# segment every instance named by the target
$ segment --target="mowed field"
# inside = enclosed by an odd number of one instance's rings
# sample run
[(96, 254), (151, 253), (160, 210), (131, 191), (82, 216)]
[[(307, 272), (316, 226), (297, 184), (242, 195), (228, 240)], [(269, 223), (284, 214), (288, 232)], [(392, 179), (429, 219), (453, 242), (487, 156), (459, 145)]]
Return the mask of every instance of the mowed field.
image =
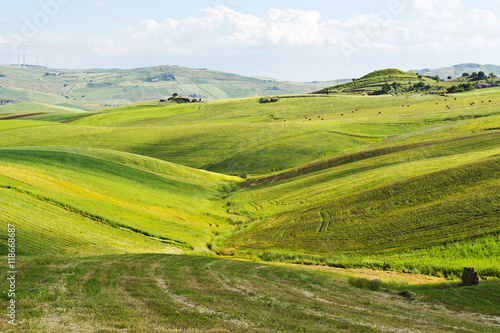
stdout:
[[(0, 223), (5, 230), (8, 223), (17, 227), (18, 254), (26, 257), (25, 284), (36, 290), (40, 279), (47, 279), (48, 289), (26, 306), (26, 328), (50, 331), (70, 330), (125, 329), (141, 331), (137, 318), (146, 315), (151, 328), (202, 330), (206, 328), (234, 331), (274, 330), (273, 323), (280, 323), (284, 331), (326, 331), (333, 326), (340, 331), (398, 331), (407, 327), (435, 332), (465, 329), (493, 331), (498, 328), (498, 319), (477, 321), (470, 316), (445, 315), (439, 309), (423, 322), (424, 311), (414, 300), (439, 304), (496, 316), (489, 296), (481, 304), (468, 307), (459, 294), (456, 302), (444, 302), (442, 297), (457, 285), (427, 289), (399, 289), (400, 285), (386, 286), (387, 294), (361, 290), (345, 279), (324, 273), (298, 273), (292, 268), (273, 268), (272, 276), (261, 278), (256, 264), (170, 254), (222, 255), (257, 260), (352, 268), (366, 268), (429, 275), (456, 280), (464, 266), (472, 265), (490, 281), (475, 294), (497, 295), (500, 265), (500, 89), (485, 90), (446, 96), (427, 95), (383, 96), (321, 95), (285, 96), (275, 103), (263, 104), (252, 98), (181, 105), (151, 102), (91, 112), (65, 107), (44, 108), (32, 103), (0, 108), (0, 122)], [(79, 317), (80, 309), (107, 309), (88, 323)], [(382, 299), (396, 306), (382, 317), (367, 315), (381, 312)], [(228, 307), (227, 300), (236, 298), (244, 312)], [(7, 255), (7, 236), (0, 236), (2, 255)], [(265, 321), (256, 320), (263, 307), (271, 312)], [(104, 294), (112, 298), (112, 308), (100, 301)], [(67, 274), (69, 281), (48, 278), (56, 274)], [(370, 303), (360, 311), (356, 296)], [(66, 313), (57, 313), (53, 308), (61, 301)], [(35, 303), (49, 305), (48, 313), (37, 309)], [(178, 279), (190, 281), (188, 285), (177, 287)], [(96, 272), (87, 262), (102, 266)], [(350, 310), (342, 314), (337, 305)], [(79, 287), (69, 287), (75, 278)], [(223, 287), (211, 286), (214, 279)], [(117, 295), (129, 295), (122, 301)]]
[[(80, 258), (24, 258), (19, 273), (18, 312), (19, 323), (15, 329), (7, 324), (4, 312), (0, 317), (0, 329), (4, 332), (224, 332), (446, 332), (497, 332), (500, 327), (498, 320), (499, 312), (494, 303), (498, 297), (498, 283), (490, 282), (474, 287), (460, 288), (457, 283), (446, 283), (427, 287), (390, 284), (382, 284), (379, 290), (360, 289), (354, 286), (358, 280), (351, 280), (344, 276), (322, 271), (196, 256), (151, 254), (127, 254)], [(5, 279), (5, 270), (2, 265), (0, 278)], [(448, 303), (442, 302), (441, 297), (446, 298)]]

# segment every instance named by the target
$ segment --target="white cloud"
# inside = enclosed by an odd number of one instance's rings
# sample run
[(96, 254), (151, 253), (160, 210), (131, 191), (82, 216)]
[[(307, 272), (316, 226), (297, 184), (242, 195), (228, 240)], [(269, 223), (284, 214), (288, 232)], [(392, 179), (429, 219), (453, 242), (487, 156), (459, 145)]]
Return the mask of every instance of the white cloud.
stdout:
[[(262, 16), (251, 15), (223, 6), (216, 6), (203, 9), (198, 16), (173, 19), (166, 16), (163, 20), (145, 19), (129, 27), (119, 27), (119, 22), (101, 36), (76, 39), (69, 36), (51, 36), (48, 31), (41, 31), (36, 40), (37, 45), (56, 46), (65, 52), (69, 49), (81, 55), (93, 52), (96, 58), (150, 59), (177, 62), (190, 58), (203, 59), (196, 63), (203, 67), (207, 58), (227, 59), (220, 62), (234, 62), (238, 59), (255, 60), (255, 63), (279, 62), (283, 55), (309, 62), (317, 61), (333, 63), (330, 59), (345, 59), (346, 51), (359, 55), (358, 59), (387, 58), (399, 59), (444, 58), (454, 52), (458, 57), (467, 53), (472, 57), (480, 54), (499, 54), (500, 42), (500, 22), (494, 9), (474, 8), (466, 5), (459, 0), (408, 0), (404, 10), (384, 15), (378, 13), (363, 13), (341, 20), (322, 17), (319, 11), (305, 11), (293, 9), (271, 9)], [(0, 44), (7, 44), (6, 36), (2, 35)]]
[(322, 26), (319, 22), (321, 16), (318, 12), (312, 11), (286, 10), (271, 9), (265, 18), (259, 18), (255, 16), (241, 13), (223, 6), (217, 6), (204, 9), (199, 17), (190, 17), (180, 21), (168, 19), (161, 23), (151, 20), (146, 20), (133, 27), (129, 27), (127, 30), (132, 38), (141, 39), (162, 36), (164, 41), (166, 36), (171, 36), (167, 40), (174, 38), (178, 41), (196, 41), (215, 44), (229, 43), (253, 45), (258, 44), (273, 44), (302, 45), (322, 43), (325, 39), (321, 32)]
[[(444, 54), (454, 52), (471, 52), (475, 50), (496, 50), (500, 45), (497, 41), (500, 28), (500, 22), (494, 13), (490, 10), (466, 7), (460, 0), (411, 0), (409, 8), (410, 19), (392, 21), (390, 29), (381, 36), (377, 42), (390, 44), (402, 52), (419, 52), (423, 54), (430, 52), (436, 52), (436, 54)], [(357, 21), (363, 21), (362, 17)], [(352, 24), (348, 20), (346, 23)]]
[(154, 37), (160, 35), (158, 34), (167, 33), (178, 26), (179, 22), (172, 19), (168, 18), (161, 23), (158, 23), (154, 20), (150, 19), (144, 20), (134, 27), (131, 27), (127, 29), (131, 37), (135, 39), (141, 39)]
[(474, 25), (479, 25), (482, 29), (489, 28), (495, 29), (499, 27), (499, 21), (495, 14), (488, 10), (483, 10), (476, 8), (472, 8), (466, 15), (465, 19), (470, 26), (474, 28)]
[(410, 6), (414, 11), (420, 18), (431, 19), (445, 20), (456, 19), (456, 13), (461, 12), (465, 7), (460, 0), (411, 0)]
[(190, 17), (179, 21), (168, 19), (160, 23), (151, 19), (145, 20), (134, 26), (125, 29), (130, 37), (143, 43), (155, 41), (156, 44), (180, 44), (190, 42), (206, 45), (223, 45), (227, 47), (233, 45), (271, 45), (294, 46), (300, 47), (310, 45), (323, 46), (340, 45), (341, 41), (354, 38), (358, 30), (364, 30), (372, 40), (384, 31), (397, 30), (397, 21), (390, 19), (382, 19), (370, 14), (364, 14), (356, 16), (343, 22), (336, 20), (321, 21), (321, 14), (316, 11), (304, 11), (292, 9), (271, 9), (263, 18), (241, 13), (223, 6), (215, 6), (203, 10), (198, 17)]
[[(332, 19), (323, 21), (320, 12), (289, 9), (271, 9), (262, 17), (242, 13), (224, 6), (209, 7), (201, 11), (199, 16), (176, 20), (168, 18), (161, 22), (149, 19), (126, 29), (126, 33), (134, 42), (137, 47), (157, 49), (163, 47), (165, 53), (183, 54), (235, 50), (243, 46), (252, 47), (256, 50), (272, 47), (319, 48), (328, 48), (330, 52), (342, 53), (346, 46), (356, 53), (374, 51), (381, 52), (438, 51), (485, 49), (498, 47), (496, 43), (500, 22), (492, 11), (466, 7), (460, 0), (410, 0), (405, 12), (381, 17), (376, 14), (360, 14), (342, 21)], [(114, 46), (106, 45), (107, 49), (114, 50)]]
[(110, 54), (115, 53), (132, 52), (135, 50), (129, 44), (125, 44), (118, 42), (114, 39), (107, 37), (99, 37), (95, 38), (92, 38), (87, 41), (88, 45), (89, 45), (92, 52), (99, 54)]

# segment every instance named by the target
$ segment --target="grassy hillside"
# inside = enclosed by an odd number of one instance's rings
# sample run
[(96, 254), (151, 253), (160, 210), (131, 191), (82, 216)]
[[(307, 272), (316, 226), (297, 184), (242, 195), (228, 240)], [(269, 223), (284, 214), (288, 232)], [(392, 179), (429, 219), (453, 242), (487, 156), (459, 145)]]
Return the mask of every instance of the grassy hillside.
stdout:
[[(145, 157), (115, 152), (74, 148), (54, 150), (29, 148), (25, 149), (0, 149), (0, 186), (3, 196), (13, 200), (2, 200), (1, 208), (5, 211), (16, 209), (3, 220), (2, 224), (12, 223), (20, 229), (20, 249), (23, 254), (46, 254), (50, 253), (69, 254), (82, 254), (104, 252), (127, 248), (132, 252), (144, 252), (148, 248), (155, 249), (177, 247), (182, 250), (190, 249), (207, 250), (206, 246), (217, 233), (227, 232), (230, 217), (217, 201), (218, 197), (227, 191), (238, 179), (191, 169)], [(100, 250), (96, 250), (96, 237), (103, 229), (117, 236), (123, 235), (123, 239), (115, 240), (122, 243), (128, 238), (136, 238), (152, 245), (144, 248), (133, 243), (127, 246), (116, 246), (111, 239), (98, 244)], [(82, 225), (78, 228), (71, 223), (72, 217)], [(79, 237), (85, 228), (88, 232), (83, 240)], [(43, 211), (48, 208), (51, 213), (43, 217)], [(32, 242), (41, 232), (44, 237)], [(65, 243), (65, 250), (60, 249), (61, 243)], [(2, 239), (4, 252), (6, 239)], [(56, 222), (54, 216), (61, 220)]]
[[(404, 332), (408, 331), (451, 332), (466, 330), (485, 332), (498, 332), (498, 309), (493, 304), (499, 291), (498, 281), (468, 288), (436, 287), (401, 286), (401, 290), (384, 287), (378, 292), (353, 287), (348, 278), (325, 271), (313, 271), (304, 269), (203, 257), (150, 254), (135, 255), (131, 254), (82, 258), (25, 258), (18, 274), (19, 289), (18, 294), (18, 326), (13, 330), (7, 323), (5, 310), (0, 317), (0, 330), (7, 332), (69, 332), (84, 331), (175, 332), (269, 332)], [(445, 293), (453, 296), (445, 300), (446, 308), (436, 295)], [(488, 293), (483, 302), (468, 302)], [(0, 278), (6, 279), (6, 268), (2, 266)]]
[[(498, 85), (498, 80), (495, 76), (489, 77), (492, 69), (485, 66), (485, 77), (481, 79), (477, 76), (478, 70), (469, 71), (468, 74), (476, 74), (467, 77), (461, 76), (465, 71), (457, 75), (441, 75), (444, 73), (439, 68), (435, 71), (429, 70), (406, 72), (396, 69), (387, 69), (375, 71), (357, 79), (353, 79), (352, 82), (345, 83), (321, 89), (315, 94), (350, 94), (373, 95), (403, 95), (408, 94), (423, 95), (432, 94), (444, 96), (447, 92), (454, 93), (473, 90), (479, 82)], [(460, 67), (456, 70), (464, 69)]]
[(194, 69), (175, 66), (162, 66), (132, 69), (108, 69), (64, 70), (35, 67), (0, 66), (0, 72), (6, 76), (0, 78), (0, 99), (14, 99), (26, 102), (32, 102), (58, 104), (65, 104), (73, 108), (87, 107), (93, 109), (99, 109), (106, 107), (161, 99), (170, 96), (174, 93), (209, 100), (281, 94), (296, 94), (307, 93), (331, 85), (333, 82), (324, 82), (306, 83), (281, 81), (268, 78), (257, 78), (205, 69)]
[(249, 248), (263, 250), (284, 248), (310, 254), (365, 254), (431, 246), (500, 232), (498, 221), (499, 152), (500, 131), (469, 136), (451, 140), (438, 140), (425, 143), (364, 151), (322, 161), (272, 176), (247, 182), (248, 189), (231, 196), (234, 209), (251, 218), (265, 221), (229, 239), (225, 245), (243, 249)]
[(433, 84), (437, 82), (429, 78), (423, 77), (415, 73), (406, 72), (396, 69), (386, 69), (372, 72), (358, 79), (354, 79), (350, 82), (330, 87), (325, 88), (316, 92), (320, 94), (341, 93), (369, 94), (381, 89), (382, 86), (386, 83), (396, 82), (403, 85), (413, 85), (422, 81), (425, 84)]
[[(500, 275), (500, 111), (500, 88), (450, 95), (401, 94), (397, 96), (315, 95), (282, 96), (277, 102), (262, 104), (257, 97), (182, 105), (148, 102), (90, 112), (72, 104), (25, 103), (0, 107), (0, 224), (5, 230), (8, 223), (16, 225), (19, 262), (19, 331), (163, 330), (296, 331), (454, 331), (458, 329), (498, 332), (498, 310), (494, 303)], [(418, 279), (408, 273), (433, 275), (439, 281), (458, 278), (463, 267), (471, 265), (490, 280), (476, 288), (457, 288), (457, 283), (415, 287), (397, 283), (360, 280), (357, 272), (354, 279), (332, 275), (328, 266), (398, 271), (384, 274), (406, 280)], [(267, 261), (317, 265), (317, 271), (208, 257), (219, 255)], [(363, 80), (406, 74), (389, 70)], [(0, 255), (7, 255), (7, 236), (0, 235)], [(206, 257), (170, 255), (165, 254), (202, 254)], [(0, 330), (6, 330), (6, 320), (1, 321)], [(376, 287), (377, 293), (362, 287)]]
[[(497, 162), (500, 121), (498, 89), (487, 89), (448, 96), (331, 96), (291, 96), (269, 104), (260, 104), (256, 98), (212, 102), (195, 105), (165, 105), (161, 103), (145, 103), (102, 111), (41, 116), (40, 121), (4, 120), (0, 125), (0, 146), (27, 148), (2, 150), (5, 157), (12, 158), (37, 146), (37, 154), (46, 154), (38, 168), (44, 171), (44, 165), (59, 160), (52, 172), (63, 167), (68, 158), (85, 161), (77, 174), (67, 174), (80, 182), (98, 152), (108, 151), (102, 173), (92, 187), (93, 193), (115, 187), (113, 183), (129, 177), (125, 168), (120, 177), (103, 182), (108, 176), (105, 171), (126, 155), (139, 160), (152, 160), (143, 171), (149, 172), (151, 165), (168, 162), (225, 174), (249, 176), (242, 190), (227, 198), (238, 179), (218, 176), (227, 185), (207, 189), (208, 183), (197, 183), (202, 188), (183, 188), (190, 182), (188, 173), (178, 178), (173, 190), (168, 183), (163, 190), (130, 191), (120, 185), (107, 197), (119, 199), (119, 204), (113, 199), (90, 204), (89, 198), (49, 196), (54, 199), (89, 213), (151, 235), (201, 249), (211, 243), (218, 250), (234, 248), (241, 252), (256, 251), (292, 251), (295, 255), (348, 256), (355, 257), (369, 253), (384, 256), (407, 249), (433, 248), (444, 244), (495, 235), (499, 230), (495, 224), (498, 180)], [(146, 198), (159, 196), (164, 190), (174, 204), (167, 208), (152, 199), (145, 199), (146, 205), (161, 206), (161, 211), (150, 214), (137, 205), (129, 212), (130, 204), (138, 193), (148, 193)], [(480, 215), (468, 202), (484, 203), (484, 210)], [(198, 199), (207, 204), (193, 209), (189, 204)], [(245, 230), (223, 241), (235, 227)], [(475, 262), (490, 270), (491, 265), (478, 258)], [(427, 188), (428, 184), (440, 184), (443, 190)], [(170, 223), (167, 231), (162, 228), (163, 218)], [(449, 273), (455, 275), (460, 264), (456, 263)], [(470, 181), (457, 175), (472, 174)], [(135, 169), (144, 162), (130, 162)], [(413, 198), (410, 204), (404, 201), (407, 197)], [(445, 212), (457, 212), (446, 217)]]
[(492, 65), (483, 65), (475, 63), (466, 63), (464, 64), (460, 64), (448, 67), (437, 68), (429, 69), (429, 68), (417, 70), (410, 70), (409, 72), (432, 76), (438, 75), (442, 78), (447, 78), (449, 75), (453, 78), (461, 77), (463, 73), (470, 73), (482, 71), (488, 75), (493, 72), (498, 76), (500, 76), (500, 66)]
[[(317, 161), (268, 176), (247, 180), (243, 190), (229, 198), (228, 204), (250, 221), (260, 221), (243, 225), (239, 233), (228, 238), (220, 246), (241, 253), (260, 253), (261, 257), (270, 260), (301, 262), (306, 261), (346, 267), (367, 267), (419, 272), (458, 277), (463, 266), (474, 265), (485, 274), (499, 276), (500, 256), (498, 215), (499, 199), (497, 194), (500, 174), (499, 164), (500, 118), (495, 104), (499, 94), (494, 89), (428, 100), (424, 99), (410, 105), (382, 108), (375, 121), (341, 124), (342, 132), (371, 138), (375, 141), (370, 148)], [(401, 134), (375, 132), (398, 127), (409, 131)], [(462, 253), (452, 244), (458, 244), (471, 249), (469, 253)], [(387, 134), (386, 140), (376, 140), (374, 134)], [(360, 111), (350, 115), (361, 121)], [(411, 128), (411, 123), (420, 124), (421, 128)]]
[[(457, 99), (434, 96), (377, 96), (371, 97), (349, 96), (282, 98), (278, 103), (260, 104), (257, 99), (247, 99), (211, 102), (198, 105), (164, 105), (160, 103), (149, 103), (136, 106), (87, 113), (83, 115), (74, 113), (40, 117), (41, 120), (52, 120), (35, 132), (24, 129), (11, 129), (10, 121), (3, 122), (0, 126), (7, 126), (9, 131), (0, 131), (0, 146), (8, 147), (23, 146), (80, 146), (116, 150), (156, 158), (191, 167), (227, 174), (263, 174), (295, 167), (326, 157), (339, 155), (374, 146), (400, 144), (401, 140), (417, 135), (432, 136), (451, 137), (499, 127), (495, 125), (498, 114), (496, 109), (500, 103), (497, 93), (490, 90), (489, 94), (477, 96), (477, 92), (458, 94)], [(65, 122), (63, 126), (56, 121)], [(472, 108), (471, 101), (476, 103)]]

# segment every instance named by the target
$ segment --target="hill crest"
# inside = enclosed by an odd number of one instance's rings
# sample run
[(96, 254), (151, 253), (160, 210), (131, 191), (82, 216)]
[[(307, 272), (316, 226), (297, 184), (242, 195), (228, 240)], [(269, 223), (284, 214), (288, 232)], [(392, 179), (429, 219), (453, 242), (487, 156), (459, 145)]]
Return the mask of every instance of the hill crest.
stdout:
[(446, 67), (435, 68), (431, 69), (427, 68), (418, 70), (410, 70), (409, 72), (413, 73), (417, 73), (423, 75), (428, 75), (433, 76), (437, 75), (443, 78), (450, 76), (453, 78), (461, 77), (463, 73), (469, 73), (483, 71), (485, 74), (494, 73), (498, 76), (500, 73), (500, 66), (490, 64), (484, 65), (476, 63), (463, 63), (455, 65)]
[(105, 107), (116, 106), (146, 101), (159, 100), (170, 96), (175, 93), (181, 96), (211, 100), (264, 96), (308, 93), (333, 84), (333, 82), (315, 82), (309, 83), (282, 81), (270, 78), (245, 76), (202, 68), (196, 69), (177, 66), (159, 66), (129, 69), (88, 69), (68, 70), (37, 67), (0, 66), (0, 94), (4, 100), (16, 100), (22, 102), (33, 102), (71, 105), (77, 108), (101, 109)]

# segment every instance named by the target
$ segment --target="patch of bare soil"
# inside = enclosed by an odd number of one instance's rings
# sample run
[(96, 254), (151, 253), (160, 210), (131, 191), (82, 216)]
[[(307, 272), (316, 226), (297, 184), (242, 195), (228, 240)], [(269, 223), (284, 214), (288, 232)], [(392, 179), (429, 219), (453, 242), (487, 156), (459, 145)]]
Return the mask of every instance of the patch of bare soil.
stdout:
[(338, 274), (369, 279), (379, 279), (385, 282), (393, 281), (400, 282), (405, 282), (410, 285), (439, 283), (448, 281), (447, 279), (431, 276), (405, 273), (401, 273), (389, 271), (384, 271), (364, 269), (346, 269), (333, 267), (314, 265), (306, 265), (282, 263), (268, 263), (274, 265), (291, 266), (307, 268), (308, 269), (312, 269), (328, 271)]

